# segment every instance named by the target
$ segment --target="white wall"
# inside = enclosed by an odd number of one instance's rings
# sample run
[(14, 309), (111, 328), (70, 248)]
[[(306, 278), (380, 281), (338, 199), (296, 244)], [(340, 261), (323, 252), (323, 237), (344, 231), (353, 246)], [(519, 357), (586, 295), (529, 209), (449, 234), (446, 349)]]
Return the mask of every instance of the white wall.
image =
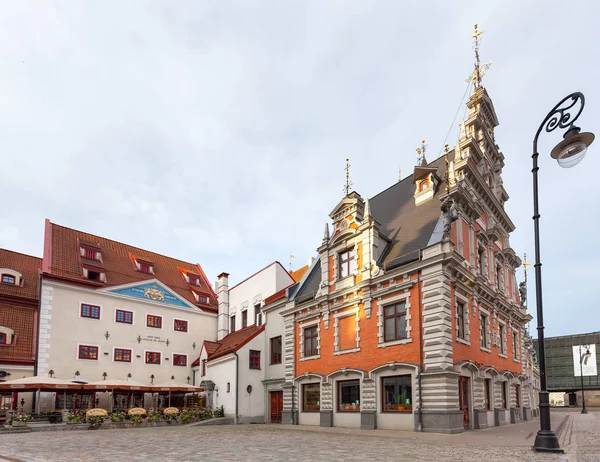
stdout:
[(248, 326), (255, 324), (255, 305), (262, 305), (265, 298), (270, 296), (293, 283), (293, 280), (280, 264), (274, 263), (265, 269), (252, 276), (247, 280), (229, 290), (229, 317), (236, 315), (236, 330), (242, 329), (242, 319), (241, 312), (246, 309), (248, 313)]
[[(242, 417), (242, 421), (264, 422), (265, 402), (265, 396), (262, 381), (265, 368), (265, 364), (267, 360), (264, 345), (264, 333), (262, 333), (238, 350), (239, 362), (239, 395), (238, 393), (239, 404), (238, 415)], [(261, 369), (249, 369), (249, 354), (250, 350), (256, 350), (261, 351)], [(252, 388), (252, 392), (248, 393), (247, 388), (250, 384)]]
[[(417, 387), (416, 372), (414, 368), (402, 366), (398, 367), (393, 370), (386, 370), (372, 376), (376, 382), (377, 414), (376, 419), (377, 429), (383, 429), (406, 430), (410, 431), (414, 430), (414, 412), (416, 411), (417, 393)], [(411, 400), (413, 409), (412, 412), (382, 412), (382, 398), (383, 394), (382, 385), (382, 378), (387, 377), (398, 376), (399, 375), (411, 375), (412, 387), (412, 396)]]
[[(150, 384), (150, 376), (155, 375), (154, 383), (165, 382), (174, 376), (176, 381), (187, 383), (187, 378), (192, 376), (191, 364), (196, 359), (204, 340), (216, 340), (216, 314), (201, 312), (194, 308), (186, 308), (96, 291), (45, 280), (42, 287), (42, 312), (40, 318), (39, 366), (37, 375), (46, 375), (51, 368), (56, 378), (73, 379), (76, 370), (80, 372), (80, 378), (90, 381), (102, 380), (102, 375), (105, 371), (111, 379), (125, 380), (130, 372), (133, 380)], [(81, 302), (101, 306), (101, 320), (80, 317), (80, 306)], [(93, 345), (99, 348), (98, 360), (78, 359), (78, 344)], [(115, 308), (133, 311), (133, 325), (115, 322)], [(115, 362), (113, 348), (132, 349), (132, 362)], [(162, 329), (146, 327), (146, 314), (162, 315)], [(161, 365), (145, 364), (145, 350), (161, 352)], [(188, 332), (175, 332), (173, 324), (174, 319), (188, 320)], [(173, 353), (187, 355), (187, 366), (173, 366)], [(108, 331), (109, 339), (104, 336)]]
[[(235, 403), (236, 383), (235, 379), (236, 367), (236, 362), (234, 354), (230, 354), (207, 363), (206, 374), (204, 377), (197, 376), (198, 384), (203, 380), (212, 380), (215, 384), (215, 389), (213, 392), (213, 407), (217, 408), (223, 405), (226, 416), (231, 417), (235, 416)], [(230, 392), (227, 391), (227, 383), (230, 383)]]
[[(285, 378), (284, 353), (284, 338), (285, 327), (283, 318), (280, 314), (280, 310), (284, 309), (286, 305), (282, 304), (280, 309), (275, 310), (265, 313), (264, 322), (265, 320), (265, 332), (263, 335), (264, 340), (265, 364), (264, 378), (268, 380), (271, 379)], [(271, 354), (270, 347), (270, 339), (281, 335), (282, 339), (282, 360), (280, 364), (272, 365), (270, 363)]]

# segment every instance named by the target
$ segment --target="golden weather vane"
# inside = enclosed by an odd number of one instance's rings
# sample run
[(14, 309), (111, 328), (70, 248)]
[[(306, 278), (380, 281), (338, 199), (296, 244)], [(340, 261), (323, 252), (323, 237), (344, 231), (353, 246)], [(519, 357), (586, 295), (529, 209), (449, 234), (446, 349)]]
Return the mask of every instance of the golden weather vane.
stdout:
[(493, 62), (491, 60), (489, 63), (482, 66), (480, 62), (479, 52), (480, 42), (479, 36), (485, 32), (478, 29), (478, 24), (474, 24), (473, 42), (473, 46), (475, 53), (475, 67), (473, 73), (464, 81), (469, 82), (473, 82), (475, 88), (481, 87), (481, 82), (487, 70), (492, 66)]
[(422, 143), (420, 147), (416, 148), (416, 152), (418, 153), (417, 164), (418, 165), (422, 166), (427, 164), (427, 162), (425, 156), (426, 149), (428, 145), (425, 144), (425, 140), (422, 140)]
[(349, 173), (351, 164), (349, 162), (349, 158), (346, 158), (346, 165), (345, 170), (346, 182), (343, 189), (345, 191), (346, 197), (350, 192), (351, 188), (353, 185), (352, 181), (350, 181), (349, 177)]

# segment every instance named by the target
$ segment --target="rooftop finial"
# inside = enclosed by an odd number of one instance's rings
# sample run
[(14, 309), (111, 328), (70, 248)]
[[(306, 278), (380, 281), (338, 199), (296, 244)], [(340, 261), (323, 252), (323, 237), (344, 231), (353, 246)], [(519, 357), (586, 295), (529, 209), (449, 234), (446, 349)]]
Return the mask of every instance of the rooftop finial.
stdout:
[(349, 158), (346, 158), (346, 165), (345, 170), (346, 174), (346, 182), (343, 189), (345, 192), (346, 196), (349, 195), (351, 188), (353, 185), (349, 178), (349, 172), (351, 164), (349, 162)]
[(325, 223), (325, 227), (324, 232), (323, 242), (326, 243), (328, 242), (330, 238), (330, 234), (329, 227), (328, 223)]
[(402, 170), (403, 169), (399, 168), (398, 177), (398, 178), (399, 183), (402, 179)]
[(292, 264), (292, 259), (295, 258), (297, 258), (292, 254), (290, 254), (289, 267), (289, 272), (292, 272), (293, 271)]
[(449, 146), (446, 142), (444, 150), (444, 155), (446, 166), (445, 178), (446, 182), (446, 192), (448, 193), (450, 189), (450, 166), (448, 157), (449, 151)]
[(416, 148), (416, 152), (418, 153), (417, 164), (417, 165), (422, 166), (426, 166), (427, 162), (425, 156), (426, 149), (428, 145), (425, 144), (425, 140), (422, 140), (422, 143), (420, 147)]
[(527, 268), (532, 265), (527, 261), (527, 256), (525, 252), (524, 254), (523, 266), (524, 270), (524, 281), (527, 282)]
[(475, 51), (475, 67), (473, 72), (470, 77), (465, 81), (469, 82), (473, 82), (475, 88), (481, 87), (481, 82), (484, 75), (486, 71), (490, 68), (493, 63), (492, 61), (482, 66), (480, 62), (479, 52), (480, 42), (479, 36), (485, 32), (478, 29), (478, 24), (474, 24), (473, 43), (473, 47)]

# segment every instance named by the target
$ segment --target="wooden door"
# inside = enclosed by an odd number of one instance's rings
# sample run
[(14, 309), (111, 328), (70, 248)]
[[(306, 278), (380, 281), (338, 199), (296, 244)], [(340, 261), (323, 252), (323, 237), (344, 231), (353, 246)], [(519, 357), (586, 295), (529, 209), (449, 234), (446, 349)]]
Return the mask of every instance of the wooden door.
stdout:
[(469, 378), (461, 376), (459, 379), (459, 406), (463, 413), (463, 424), (465, 428), (469, 428), (470, 424), (469, 398)]
[(283, 398), (283, 391), (275, 391), (270, 393), (270, 423), (282, 423)]

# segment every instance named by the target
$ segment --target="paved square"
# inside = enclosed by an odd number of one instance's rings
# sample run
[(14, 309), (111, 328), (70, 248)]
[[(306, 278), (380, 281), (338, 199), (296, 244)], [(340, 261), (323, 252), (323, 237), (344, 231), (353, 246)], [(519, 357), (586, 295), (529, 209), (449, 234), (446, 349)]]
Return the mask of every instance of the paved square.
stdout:
[[(568, 429), (568, 438), (562, 437), (567, 454), (563, 455), (535, 454), (530, 449), (538, 423), (534, 422), (454, 435), (384, 431), (365, 431), (351, 429), (262, 425), (165, 427), (118, 430), (92, 430), (39, 432), (0, 435), (0, 460), (37, 461), (176, 461), (193, 461), (284, 460), (297, 461), (318, 460), (341, 461), (385, 460), (442, 461), (566, 461), (599, 461), (600, 451), (595, 445), (600, 429), (600, 414), (595, 412), (583, 417), (573, 413), (572, 428)], [(552, 418), (557, 424), (567, 413)]]

